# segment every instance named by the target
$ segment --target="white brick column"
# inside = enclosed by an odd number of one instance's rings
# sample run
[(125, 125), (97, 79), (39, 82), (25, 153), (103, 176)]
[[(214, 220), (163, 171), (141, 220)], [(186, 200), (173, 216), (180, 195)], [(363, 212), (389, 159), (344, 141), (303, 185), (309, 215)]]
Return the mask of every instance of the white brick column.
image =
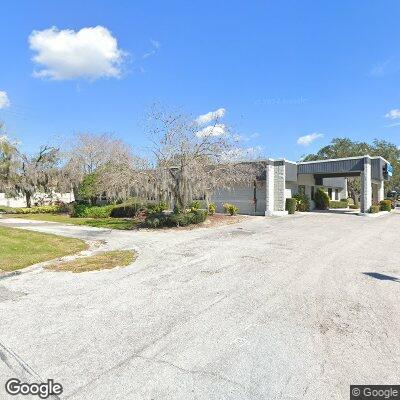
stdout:
[(378, 202), (384, 200), (385, 196), (384, 185), (384, 181), (382, 181), (384, 180), (380, 181), (380, 183), (378, 187)]
[(275, 213), (279, 215), (280, 214), (285, 213), (285, 166), (284, 161), (278, 161), (275, 166), (274, 174), (275, 176), (274, 181), (275, 179), (275, 190), (274, 209)]
[(274, 179), (274, 167), (272, 159), (267, 161), (266, 170), (266, 206), (265, 215), (272, 215), (274, 211), (274, 186), (275, 188)]
[(364, 157), (364, 169), (361, 173), (361, 213), (367, 213), (372, 204), (372, 191), (371, 168), (371, 161), (370, 157)]

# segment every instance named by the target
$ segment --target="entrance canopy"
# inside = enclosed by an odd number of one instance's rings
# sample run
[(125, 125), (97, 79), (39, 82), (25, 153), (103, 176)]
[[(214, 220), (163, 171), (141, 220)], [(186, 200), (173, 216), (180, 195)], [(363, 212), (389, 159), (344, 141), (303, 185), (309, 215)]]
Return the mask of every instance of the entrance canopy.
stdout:
[(314, 175), (316, 185), (322, 185), (323, 178), (334, 177), (342, 177), (361, 176), (361, 212), (367, 212), (372, 204), (372, 183), (376, 186), (378, 202), (384, 198), (384, 181), (389, 180), (392, 175), (393, 169), (389, 162), (382, 157), (371, 157), (367, 155), (360, 157), (354, 157), (303, 162), (297, 163), (297, 174), (310, 174)]

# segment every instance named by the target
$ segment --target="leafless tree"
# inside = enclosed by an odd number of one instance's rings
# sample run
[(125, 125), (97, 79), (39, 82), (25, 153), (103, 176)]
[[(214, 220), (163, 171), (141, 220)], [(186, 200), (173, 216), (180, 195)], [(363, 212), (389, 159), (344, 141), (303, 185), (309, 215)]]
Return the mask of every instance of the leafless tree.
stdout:
[[(250, 163), (242, 163), (237, 160), (238, 148), (234, 138), (227, 126), (220, 123), (218, 116), (211, 118), (205, 128), (190, 116), (180, 113), (166, 111), (156, 106), (150, 110), (147, 121), (147, 133), (151, 144), (150, 148), (154, 159), (154, 174), (155, 194), (160, 198), (185, 209), (192, 199), (206, 197), (217, 188), (230, 188), (238, 184), (248, 185), (252, 184), (257, 174), (257, 165)], [(232, 153), (236, 154), (235, 160), (227, 160)]]
[(77, 190), (84, 177), (94, 173), (107, 165), (111, 165), (115, 162), (129, 158), (130, 152), (126, 145), (121, 141), (112, 137), (112, 135), (107, 134), (97, 135), (89, 133), (80, 133), (75, 135), (71, 145), (67, 149), (64, 154), (66, 161), (62, 172), (65, 178), (65, 183), (73, 189), (75, 195), (77, 194)]
[(0, 122), (0, 191), (8, 193), (12, 192), (13, 186), (13, 182), (15, 181), (15, 177), (18, 153), (17, 148), (17, 143), (11, 140), (7, 137), (6, 132), (4, 127)]
[(13, 184), (14, 190), (16, 193), (25, 195), (27, 207), (31, 207), (33, 195), (40, 191), (46, 193), (51, 192), (57, 185), (59, 154), (59, 149), (49, 146), (42, 146), (37, 154), (33, 156), (18, 151), (18, 159), (17, 168)]

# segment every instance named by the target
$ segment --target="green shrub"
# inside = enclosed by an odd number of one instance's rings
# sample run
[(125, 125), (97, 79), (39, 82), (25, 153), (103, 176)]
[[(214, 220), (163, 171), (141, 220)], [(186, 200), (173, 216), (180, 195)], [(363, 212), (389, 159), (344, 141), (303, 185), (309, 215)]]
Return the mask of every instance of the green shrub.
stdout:
[(354, 204), (350, 204), (349, 207), (351, 209), (358, 209), (359, 207), (358, 206)]
[(84, 200), (90, 202), (95, 202), (97, 197), (99, 197), (100, 194), (98, 190), (98, 174), (94, 173), (93, 173), (86, 175), (83, 179), (78, 188), (78, 195), (81, 200)]
[(355, 201), (351, 198), (347, 198), (347, 201), (350, 207), (350, 205), (355, 205), (354, 202)]
[(209, 215), (214, 215), (216, 212), (216, 204), (214, 203), (210, 203), (208, 206), (208, 211)]
[(164, 226), (177, 226), (175, 227), (182, 226), (187, 226), (193, 223), (193, 216), (192, 212), (181, 212), (183, 213), (175, 214), (171, 214), (166, 216), (164, 222)]
[(109, 218), (112, 210), (115, 206), (111, 205), (101, 206), (90, 206), (82, 204), (77, 204), (73, 206), (75, 207), (74, 208), (71, 216), (75, 218)]
[(152, 213), (148, 214), (145, 220), (145, 225), (150, 228), (169, 227), (187, 226), (191, 224), (197, 224), (205, 221), (207, 217), (207, 210), (199, 209), (199, 210), (187, 212), (175, 213)]
[(287, 198), (286, 201), (285, 206), (285, 210), (288, 211), (289, 214), (294, 214), (296, 210), (297, 204), (297, 199), (295, 198)]
[(29, 214), (50, 213), (59, 213), (63, 212), (63, 207), (62, 207), (58, 205), (50, 205), (46, 206), (36, 206), (29, 208), (28, 207), (24, 208), (16, 208), (9, 212), (11, 213), (18, 214)]
[(324, 210), (328, 208), (329, 206), (329, 197), (325, 191), (321, 188), (318, 188), (315, 193), (314, 195), (314, 199), (316, 206), (317, 209)]
[(378, 213), (380, 210), (380, 206), (378, 205), (372, 205), (368, 211), (370, 213)]
[(208, 215), (208, 211), (204, 209), (199, 209), (192, 212), (191, 211), (192, 217), (192, 223), (195, 224), (201, 223), (205, 221), (206, 220)]
[(392, 209), (392, 201), (388, 199), (387, 199), (380, 201), (379, 205), (380, 209), (380, 211), (389, 211), (389, 213)]
[(329, 204), (329, 208), (335, 209), (336, 208), (346, 208), (348, 207), (348, 203), (347, 199), (343, 199), (339, 201), (330, 201)]
[(200, 201), (195, 200), (197, 201), (192, 201), (189, 206), (189, 208), (191, 211), (195, 211), (199, 209), (200, 209), (201, 205)]
[(308, 196), (304, 194), (297, 194), (292, 197), (297, 200), (296, 210), (302, 212), (310, 211), (310, 200)]
[(224, 213), (228, 213), (232, 216), (237, 214), (239, 210), (237, 206), (236, 206), (232, 204), (227, 203), (223, 204)]
[(115, 218), (134, 218), (137, 214), (143, 208), (142, 204), (138, 203), (134, 203), (132, 204), (121, 204), (113, 207), (110, 214), (110, 217)]
[(166, 210), (168, 209), (168, 205), (164, 202), (160, 201), (162, 202), (154, 203), (148, 203), (146, 206), (147, 212), (150, 213), (161, 213)]
[(148, 216), (145, 221), (145, 225), (150, 228), (156, 228), (160, 227), (161, 223), (161, 221), (157, 214), (153, 213)]

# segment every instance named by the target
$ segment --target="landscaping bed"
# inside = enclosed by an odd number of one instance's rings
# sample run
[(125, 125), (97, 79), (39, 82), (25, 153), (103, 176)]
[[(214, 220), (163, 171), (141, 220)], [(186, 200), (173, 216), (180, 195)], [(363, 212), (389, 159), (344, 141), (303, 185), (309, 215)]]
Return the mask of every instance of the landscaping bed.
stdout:
[[(239, 210), (235, 205), (229, 204), (224, 204), (225, 216), (214, 216), (216, 208), (214, 203), (209, 204), (208, 209), (204, 209), (200, 208), (202, 202), (194, 201), (189, 204), (188, 208), (182, 209), (175, 207), (174, 210), (169, 210), (166, 204), (162, 202), (152, 202), (146, 203), (134, 202), (115, 205), (92, 206), (84, 204), (76, 204), (60, 205), (26, 208), (7, 209), (4, 218), (18, 218), (67, 224), (80, 225), (121, 230), (130, 230), (136, 228), (168, 228), (193, 226), (201, 224), (206, 225), (206, 221), (211, 218), (209, 225), (214, 225), (217, 221), (225, 223), (231, 223), (239, 218), (236, 215)], [(65, 210), (69, 210), (68, 214)]]

